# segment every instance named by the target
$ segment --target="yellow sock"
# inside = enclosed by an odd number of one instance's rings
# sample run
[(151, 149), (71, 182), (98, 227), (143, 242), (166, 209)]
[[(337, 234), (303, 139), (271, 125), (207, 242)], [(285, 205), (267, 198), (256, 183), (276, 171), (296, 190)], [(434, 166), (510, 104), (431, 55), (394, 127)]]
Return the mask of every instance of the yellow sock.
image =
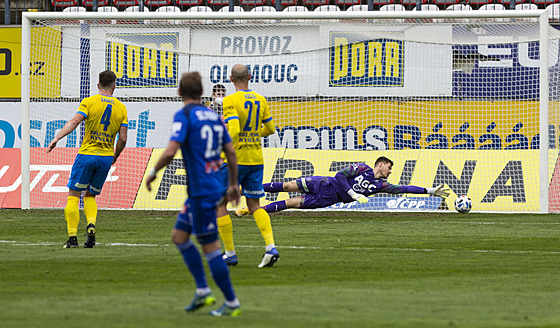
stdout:
[(76, 236), (78, 228), (80, 218), (79, 213), (79, 198), (72, 196), (68, 196), (67, 200), (67, 204), (64, 211), (67, 224), (68, 236)]
[(235, 252), (233, 237), (233, 231), (231, 218), (229, 214), (217, 218), (217, 224), (220, 236), (224, 245), (226, 252)]
[(97, 211), (97, 206), (96, 202), (95, 197), (85, 197), (83, 198), (84, 206), (84, 213), (86, 217), (88, 225), (90, 224), (90, 223), (95, 225), (96, 223)]
[(267, 212), (264, 209), (260, 208), (253, 213), (253, 216), (260, 231), (265, 241), (265, 245), (274, 244), (274, 241), (272, 228), (270, 218)]

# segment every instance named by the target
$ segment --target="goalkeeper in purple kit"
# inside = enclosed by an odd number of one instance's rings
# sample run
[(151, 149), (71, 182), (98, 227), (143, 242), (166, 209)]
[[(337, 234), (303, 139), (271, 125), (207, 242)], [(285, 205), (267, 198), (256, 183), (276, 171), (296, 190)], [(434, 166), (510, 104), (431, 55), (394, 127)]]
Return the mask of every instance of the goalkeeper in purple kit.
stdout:
[[(273, 193), (284, 192), (301, 192), (300, 196), (281, 201), (273, 202), (263, 207), (268, 213), (281, 211), (290, 208), (309, 209), (324, 208), (340, 202), (345, 203), (356, 201), (363, 203), (368, 203), (368, 196), (379, 193), (402, 194), (400, 193), (428, 194), (445, 198), (449, 195), (449, 188), (443, 188), (443, 184), (433, 188), (425, 188), (416, 186), (394, 185), (386, 181), (392, 171), (393, 161), (383, 156), (377, 159), (373, 169), (364, 163), (356, 163), (339, 171), (334, 177), (317, 176), (300, 178), (286, 183), (278, 183), (274, 182), (263, 184), (264, 191)], [(239, 209), (234, 213), (239, 216), (248, 214), (247, 209)]]

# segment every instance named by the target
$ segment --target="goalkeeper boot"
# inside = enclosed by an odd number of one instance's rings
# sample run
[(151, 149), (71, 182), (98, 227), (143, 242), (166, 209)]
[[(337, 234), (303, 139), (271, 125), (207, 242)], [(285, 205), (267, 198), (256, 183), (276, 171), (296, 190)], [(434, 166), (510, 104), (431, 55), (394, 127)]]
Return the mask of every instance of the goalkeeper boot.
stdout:
[(223, 254), (222, 258), (228, 266), (236, 266), (238, 263), (238, 259), (236, 255), (230, 256), (225, 255), (227, 254)]
[(67, 241), (63, 247), (64, 248), (77, 248), (78, 246), (77, 237), (75, 236), (71, 236)]
[(279, 253), (275, 247), (271, 250), (266, 252), (263, 257), (262, 262), (257, 266), (260, 268), (267, 267), (271, 267), (273, 266), (275, 262), (279, 260)]
[(234, 212), (235, 216), (240, 217), (247, 215), (250, 213), (248, 208), (239, 208), (241, 209), (236, 209)]
[(86, 237), (86, 241), (84, 244), (84, 248), (93, 248), (95, 245), (95, 225), (92, 223), (91, 223), (87, 226), (86, 230), (87, 232)]
[(241, 313), (240, 306), (234, 307), (230, 307), (228, 306), (224, 303), (219, 309), (211, 311), (209, 315), (216, 316), (230, 316), (235, 317), (240, 315)]
[(213, 305), (216, 301), (216, 299), (211, 292), (203, 296), (200, 296), (196, 294), (192, 301), (185, 309), (185, 311), (190, 312), (194, 311), (204, 306), (211, 305)]

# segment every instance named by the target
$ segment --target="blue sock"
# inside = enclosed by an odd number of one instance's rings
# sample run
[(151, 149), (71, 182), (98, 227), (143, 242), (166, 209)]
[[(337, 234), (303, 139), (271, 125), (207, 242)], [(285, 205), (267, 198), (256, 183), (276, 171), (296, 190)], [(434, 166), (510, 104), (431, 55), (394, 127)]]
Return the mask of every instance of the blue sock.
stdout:
[(274, 202), (262, 207), (267, 213), (271, 213), (281, 211), (287, 209), (286, 202), (284, 201), (276, 201), (278, 202)]
[(214, 280), (216, 284), (220, 289), (224, 295), (227, 301), (234, 301), (236, 298), (230, 278), (228, 269), (226, 264), (222, 258), (221, 250), (217, 250), (211, 253), (205, 254)]
[(208, 284), (206, 279), (202, 260), (199, 252), (197, 248), (191, 240), (190, 240), (185, 243), (181, 244), (176, 244), (176, 246), (182, 254), (184, 261), (194, 278), (196, 282), (197, 288), (207, 288)]
[(271, 183), (267, 183), (263, 184), (263, 188), (265, 192), (274, 192), (272, 193), (282, 192), (283, 190), (283, 183), (279, 182), (269, 182)]

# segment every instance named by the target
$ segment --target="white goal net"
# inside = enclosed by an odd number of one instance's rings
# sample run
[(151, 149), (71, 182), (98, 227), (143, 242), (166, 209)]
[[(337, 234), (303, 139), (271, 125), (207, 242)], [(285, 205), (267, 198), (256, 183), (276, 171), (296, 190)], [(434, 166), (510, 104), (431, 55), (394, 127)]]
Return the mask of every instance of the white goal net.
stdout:
[[(98, 201), (99, 208), (140, 209), (178, 209), (184, 201), (187, 178), (178, 156), (156, 180), (154, 192), (149, 193), (141, 183), (148, 169), (156, 162), (169, 139), (173, 113), (182, 107), (176, 91), (181, 72), (198, 71), (203, 76), (205, 102), (210, 103), (213, 86), (223, 84), (228, 95), (236, 91), (228, 78), (233, 64), (247, 64), (252, 75), (250, 87), (267, 98), (278, 132), (264, 139), (265, 181), (288, 181), (303, 176), (331, 176), (350, 163), (363, 162), (372, 166), (379, 156), (386, 156), (395, 162), (389, 183), (432, 187), (444, 182), (453, 193), (446, 201), (426, 195), (376, 195), (366, 204), (337, 204), (330, 209), (375, 210), (452, 210), (454, 198), (466, 194), (474, 201), (473, 211), (512, 212), (560, 211), (558, 159), (558, 33), (547, 24), (545, 11), (474, 12), (438, 12), (238, 13), (104, 13), (24, 13), (23, 62), (31, 62), (30, 76), (24, 72), (22, 90), (23, 117), (22, 134), (22, 207), (56, 208), (65, 207), (68, 175), (82, 138), (81, 127), (64, 139), (52, 153), (46, 154), (46, 145), (77, 110), (80, 100), (97, 93), (98, 73), (109, 68), (118, 75), (115, 95), (128, 107), (129, 133), (127, 148), (110, 173)], [(264, 203), (294, 196), (282, 193), (267, 196)]]

